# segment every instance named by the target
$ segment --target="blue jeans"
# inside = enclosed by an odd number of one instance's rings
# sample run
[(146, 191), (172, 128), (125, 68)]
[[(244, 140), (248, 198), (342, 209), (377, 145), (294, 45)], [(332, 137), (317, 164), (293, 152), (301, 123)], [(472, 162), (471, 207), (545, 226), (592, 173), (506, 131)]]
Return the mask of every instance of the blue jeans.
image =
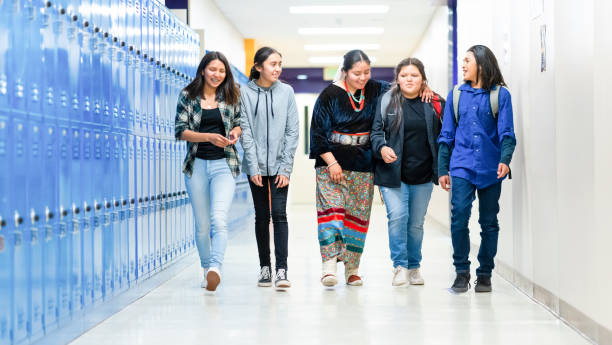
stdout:
[(192, 177), (185, 176), (186, 185), (195, 217), (196, 233), (195, 239), (202, 267), (206, 269), (213, 267), (221, 268), (223, 261), (228, 238), (227, 227), (227, 218), (234, 194), (235, 181), (225, 159), (213, 160), (205, 160), (196, 158), (194, 162)]
[(469, 229), (468, 227), (472, 204), (475, 199), (475, 192), (477, 192), (479, 201), (479, 221), (481, 228), (481, 243), (478, 255), (480, 266), (476, 271), (476, 275), (490, 277), (494, 266), (494, 258), (497, 251), (499, 227), (497, 216), (499, 209), (499, 200), (501, 192), (501, 181), (485, 188), (479, 189), (468, 180), (453, 176), (451, 183), (451, 235), (454, 252), (453, 257), (454, 265), (457, 273), (470, 273), (470, 267), (469, 255), (470, 249)]
[(410, 269), (419, 268), (422, 257), (421, 250), (422, 246), (424, 217), (427, 211), (433, 187), (433, 184), (429, 182), (424, 184), (414, 185), (409, 185), (402, 182), (400, 188), (396, 188), (380, 187), (387, 210), (389, 241), (390, 252), (394, 267), (401, 266)]

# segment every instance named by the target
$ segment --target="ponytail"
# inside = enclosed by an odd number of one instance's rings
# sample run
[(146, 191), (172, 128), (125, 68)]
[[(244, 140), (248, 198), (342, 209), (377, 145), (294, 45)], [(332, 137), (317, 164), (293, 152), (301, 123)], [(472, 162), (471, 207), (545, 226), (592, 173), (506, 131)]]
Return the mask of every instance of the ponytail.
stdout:
[(249, 80), (255, 80), (260, 78), (260, 72), (256, 70), (255, 64), (251, 69), (249, 77)]

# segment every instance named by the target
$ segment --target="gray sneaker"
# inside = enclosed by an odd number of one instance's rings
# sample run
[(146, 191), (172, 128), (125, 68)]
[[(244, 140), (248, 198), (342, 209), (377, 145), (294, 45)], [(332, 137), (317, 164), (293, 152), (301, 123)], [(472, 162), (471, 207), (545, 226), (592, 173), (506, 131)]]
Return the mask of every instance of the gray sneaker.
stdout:
[(408, 271), (408, 275), (409, 283), (412, 285), (424, 285), (424, 280), (421, 275), (420, 272), (419, 268), (415, 268), (413, 269), (409, 269)]
[(287, 274), (286, 269), (276, 269), (275, 283), (275, 287), (278, 288), (288, 288), (292, 287), (290, 282), (287, 278)]
[(258, 283), (258, 286), (263, 287), (268, 287), (272, 286), (270, 267), (271, 266), (263, 266), (260, 271)]

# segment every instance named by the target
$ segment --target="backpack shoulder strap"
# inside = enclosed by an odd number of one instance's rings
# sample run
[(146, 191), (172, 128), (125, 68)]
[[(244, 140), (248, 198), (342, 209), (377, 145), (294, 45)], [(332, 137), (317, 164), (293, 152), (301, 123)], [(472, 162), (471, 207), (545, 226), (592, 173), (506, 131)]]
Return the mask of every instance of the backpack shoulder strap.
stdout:
[(495, 89), (490, 91), (490, 100), (492, 115), (494, 119), (496, 119), (498, 115), (499, 109), (499, 96), (501, 88), (505, 88), (504, 86), (498, 85)]
[(455, 85), (453, 89), (453, 107), (455, 119), (455, 123), (458, 124), (459, 119), (459, 115), (458, 110), (459, 100), (461, 92), (459, 89), (459, 85)]

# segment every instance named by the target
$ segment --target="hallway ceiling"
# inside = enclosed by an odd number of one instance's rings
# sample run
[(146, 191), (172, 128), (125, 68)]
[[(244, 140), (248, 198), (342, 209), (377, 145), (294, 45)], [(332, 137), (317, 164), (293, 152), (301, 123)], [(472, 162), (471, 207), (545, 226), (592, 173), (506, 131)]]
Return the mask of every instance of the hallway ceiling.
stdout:
[[(348, 49), (333, 51), (306, 51), (305, 45), (335, 44), (354, 45), (361, 44), (380, 45), (379, 49), (365, 49), (366, 53), (376, 59), (372, 66), (381, 67), (392, 67), (401, 59), (408, 56), (415, 49), (428, 26), (436, 8), (433, 4), (441, 2), (436, 0), (389, 0), (375, 1), (352, 0), (344, 2), (317, 0), (312, 1), (296, 0), (214, 0), (217, 6), (245, 38), (254, 38), (256, 47), (269, 46), (276, 48), (283, 54), (283, 64), (287, 67), (311, 67), (338, 66), (338, 62), (313, 62), (308, 59), (319, 57), (341, 57)], [(346, 14), (290, 14), (290, 6), (311, 6), (314, 5), (389, 5), (388, 13)], [(375, 27), (384, 29), (383, 34), (367, 35), (363, 34), (335, 35), (299, 35), (298, 28), (315, 28), (313, 27), (335, 28), (358, 27)]]

